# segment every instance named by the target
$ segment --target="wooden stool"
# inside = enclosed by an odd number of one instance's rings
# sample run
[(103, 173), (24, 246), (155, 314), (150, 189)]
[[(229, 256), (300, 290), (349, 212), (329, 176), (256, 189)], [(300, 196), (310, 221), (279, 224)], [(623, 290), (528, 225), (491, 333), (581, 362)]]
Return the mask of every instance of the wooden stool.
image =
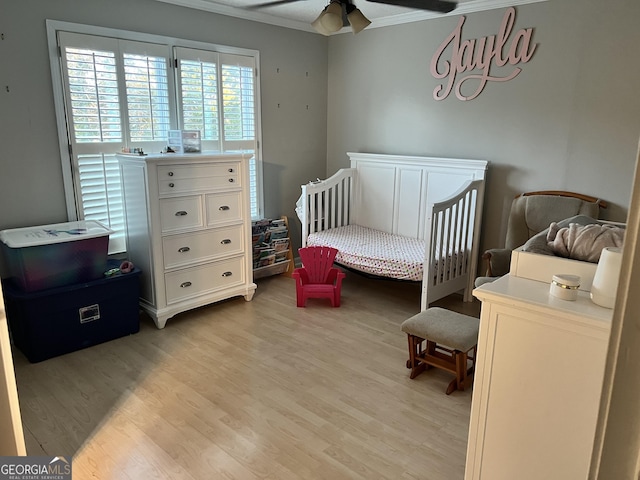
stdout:
[[(463, 390), (472, 383), (475, 363), (479, 325), (479, 319), (437, 307), (432, 307), (404, 321), (401, 328), (408, 335), (409, 359), (406, 364), (407, 368), (411, 368), (411, 379), (432, 366), (454, 373), (456, 377), (448, 386), (446, 393), (448, 395), (455, 390)], [(468, 359), (472, 361), (472, 368), (467, 368)], [(426, 349), (423, 350), (423, 341), (426, 341)], [(473, 349), (473, 356), (468, 354)]]

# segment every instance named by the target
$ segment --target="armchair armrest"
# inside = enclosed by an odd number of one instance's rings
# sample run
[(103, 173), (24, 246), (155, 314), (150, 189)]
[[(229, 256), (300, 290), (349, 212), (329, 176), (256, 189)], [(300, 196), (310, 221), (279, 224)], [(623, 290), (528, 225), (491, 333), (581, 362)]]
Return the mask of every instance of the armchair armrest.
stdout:
[(510, 271), (511, 249), (497, 248), (495, 249), (490, 249), (484, 252), (483, 257), (487, 264), (486, 276), (495, 277), (506, 275)]

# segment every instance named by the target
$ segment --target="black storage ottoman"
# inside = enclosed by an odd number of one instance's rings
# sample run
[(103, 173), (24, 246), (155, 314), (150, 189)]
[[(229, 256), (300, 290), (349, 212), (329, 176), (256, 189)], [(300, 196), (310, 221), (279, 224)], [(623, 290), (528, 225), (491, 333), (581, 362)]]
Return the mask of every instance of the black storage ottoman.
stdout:
[(8, 281), (3, 282), (4, 297), (6, 314), (14, 344), (23, 352), (29, 361), (33, 363), (138, 332), (139, 328), (139, 297), (140, 269), (134, 269), (131, 273), (119, 274), (89, 282), (33, 292), (24, 292)]

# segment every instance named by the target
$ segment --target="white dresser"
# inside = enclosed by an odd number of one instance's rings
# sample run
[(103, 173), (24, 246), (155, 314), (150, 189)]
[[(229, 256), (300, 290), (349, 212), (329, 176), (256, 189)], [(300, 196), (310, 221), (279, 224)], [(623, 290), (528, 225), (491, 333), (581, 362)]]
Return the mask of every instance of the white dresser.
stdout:
[(247, 301), (251, 300), (256, 287), (252, 279), (251, 244), (251, 225), (249, 209), (248, 156), (221, 154), (160, 154), (144, 156), (119, 155), (126, 221), (127, 253), (130, 260), (142, 270), (141, 307), (151, 315), (158, 328), (164, 328), (166, 321), (177, 313), (234, 296), (244, 296)]
[(482, 307), (465, 476), (465, 480), (477, 479), (496, 480), (586, 479), (593, 445), (611, 323), (612, 311), (592, 303), (587, 292), (579, 290), (577, 301), (566, 301), (550, 296), (548, 283), (508, 275), (474, 290), (474, 295), (482, 301)]

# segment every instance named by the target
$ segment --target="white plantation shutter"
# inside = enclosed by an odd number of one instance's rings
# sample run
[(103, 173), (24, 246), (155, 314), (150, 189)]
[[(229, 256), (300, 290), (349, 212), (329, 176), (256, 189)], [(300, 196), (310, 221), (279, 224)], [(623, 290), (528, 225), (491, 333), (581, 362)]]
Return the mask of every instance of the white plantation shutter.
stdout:
[(118, 68), (118, 41), (112, 39), (60, 32), (59, 38), (67, 107), (67, 122), (70, 132), (69, 139), (73, 165), (76, 203), (78, 218), (103, 222), (115, 232), (110, 235), (109, 253), (125, 251), (124, 228), (119, 173), (114, 154), (123, 147), (125, 134), (122, 115)]
[(119, 253), (125, 250), (123, 205), (118, 163), (115, 154), (125, 146), (129, 146), (158, 151), (166, 144), (167, 131), (171, 124), (167, 65), (169, 60), (165, 46), (64, 32), (58, 32), (66, 96), (71, 149), (75, 175), (75, 194), (78, 218), (103, 222), (115, 232), (110, 235), (109, 253)]
[[(66, 64), (68, 100), (73, 120), (71, 127), (74, 134), (74, 140), (79, 143), (96, 142), (121, 142), (123, 137), (122, 132), (116, 65), (116, 53), (112, 51), (87, 48), (76, 48), (66, 45), (63, 60)], [(112, 49), (117, 45), (113, 42), (106, 42), (106, 47)]]
[(169, 46), (140, 42), (118, 40), (118, 45), (122, 66), (119, 74), (124, 94), (123, 99), (126, 103), (124, 119), (127, 142), (126, 146), (143, 148), (144, 152), (159, 152), (166, 146), (168, 131), (176, 121), (175, 108), (173, 97), (174, 86), (172, 77), (169, 73), (169, 67), (171, 59), (171, 50)]
[(166, 141), (171, 121), (169, 103), (167, 58), (127, 53), (123, 54), (130, 137), (132, 143), (155, 140)]
[(250, 209), (251, 217), (255, 220), (261, 218), (260, 210), (260, 206), (259, 199), (261, 194), (260, 183), (258, 180), (259, 177), (257, 169), (257, 163), (255, 155), (249, 160), (249, 167), (250, 199)]
[(223, 141), (227, 150), (248, 150), (255, 149), (256, 136), (255, 131), (255, 60), (251, 57), (227, 54), (220, 54), (223, 108), (222, 114), (224, 129)]
[(186, 130), (200, 130), (203, 149), (230, 152), (254, 153), (249, 163), (250, 183), (250, 202), (252, 218), (259, 218), (259, 194), (258, 183), (256, 125), (257, 96), (256, 89), (256, 59), (251, 56), (206, 51), (180, 47), (174, 49), (178, 67), (177, 77), (178, 83), (179, 112), (182, 128)]
[(219, 120), (217, 67), (216, 63), (180, 59), (180, 65), (181, 95), (182, 101), (183, 129), (188, 130), (201, 130), (201, 139), (209, 141), (219, 141)]
[(97, 154), (99, 155), (80, 155), (78, 161), (78, 175), (81, 188), (81, 195), (84, 218), (100, 221), (117, 231), (111, 236), (117, 239), (123, 238), (121, 234), (124, 227), (123, 205), (118, 162), (115, 155)]
[(214, 52), (177, 47), (174, 50), (176, 56), (178, 69), (177, 73), (180, 123), (184, 130), (200, 130), (203, 150), (224, 151), (220, 140), (220, 123), (219, 54)]
[[(225, 53), (110, 37), (68, 32), (58, 30), (56, 34), (59, 50), (66, 123), (60, 127), (67, 128), (75, 204), (78, 219), (98, 220), (116, 232), (110, 236), (109, 253), (116, 253), (125, 251), (123, 206), (118, 164), (115, 155), (124, 147), (141, 148), (148, 153), (160, 152), (167, 144), (168, 129), (200, 130), (203, 150), (254, 154), (249, 165), (252, 218), (259, 218), (261, 209), (260, 174), (257, 143), (257, 95), (256, 56)], [(176, 59), (176, 69), (172, 71), (172, 54)], [(149, 38), (142, 34), (135, 34), (132, 38)]]
[(223, 136), (222, 143), (226, 151), (234, 151), (249, 152), (254, 154), (249, 163), (250, 189), (250, 205), (251, 215), (254, 219), (259, 217), (259, 197), (257, 164), (256, 157), (257, 148), (256, 137), (256, 72), (255, 57), (220, 53), (222, 96), (222, 112)]

